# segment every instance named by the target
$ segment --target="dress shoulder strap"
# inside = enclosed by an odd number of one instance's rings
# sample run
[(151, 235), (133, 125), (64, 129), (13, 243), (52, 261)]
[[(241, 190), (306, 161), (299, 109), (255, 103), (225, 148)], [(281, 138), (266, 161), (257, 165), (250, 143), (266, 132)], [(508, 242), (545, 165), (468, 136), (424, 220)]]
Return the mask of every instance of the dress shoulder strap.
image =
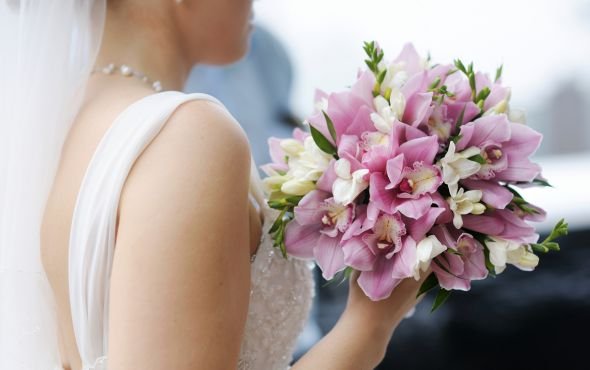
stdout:
[(108, 320), (109, 290), (114, 248), (117, 211), (122, 188), (135, 161), (158, 134), (174, 111), (183, 103), (193, 100), (207, 100), (222, 104), (213, 97), (203, 94), (186, 94), (179, 92), (164, 92), (145, 97), (126, 108), (115, 120), (100, 142), (85, 173), (77, 199), (73, 215), (69, 244), (69, 281), (71, 312), (76, 340), (84, 369), (93, 369), (95, 365), (105, 360), (108, 346)]

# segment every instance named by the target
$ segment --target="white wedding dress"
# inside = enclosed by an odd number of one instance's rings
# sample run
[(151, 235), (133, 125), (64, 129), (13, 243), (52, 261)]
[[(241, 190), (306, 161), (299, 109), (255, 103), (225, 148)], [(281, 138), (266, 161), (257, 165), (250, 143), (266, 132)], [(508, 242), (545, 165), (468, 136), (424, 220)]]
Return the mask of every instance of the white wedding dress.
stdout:
[[(178, 92), (163, 92), (146, 97), (133, 104), (120, 114), (101, 141), (89, 165), (79, 193), (73, 217), (70, 239), (69, 265), (70, 291), (73, 325), (84, 370), (106, 370), (108, 361), (105, 353), (108, 346), (108, 307), (110, 274), (114, 249), (116, 217), (121, 190), (132, 166), (142, 152), (158, 134), (176, 108), (183, 103), (192, 100), (204, 99), (217, 102), (214, 98), (203, 94), (186, 94)], [(309, 262), (292, 259), (284, 259), (279, 251), (274, 250), (268, 231), (277, 213), (268, 207), (264, 201), (258, 172), (253, 164), (251, 174), (251, 198), (257, 203), (264, 217), (262, 237), (256, 256), (251, 263), (251, 291), (247, 322), (242, 343), (238, 369), (267, 370), (282, 370), (288, 368), (297, 337), (304, 327), (310, 309), (314, 288)]]

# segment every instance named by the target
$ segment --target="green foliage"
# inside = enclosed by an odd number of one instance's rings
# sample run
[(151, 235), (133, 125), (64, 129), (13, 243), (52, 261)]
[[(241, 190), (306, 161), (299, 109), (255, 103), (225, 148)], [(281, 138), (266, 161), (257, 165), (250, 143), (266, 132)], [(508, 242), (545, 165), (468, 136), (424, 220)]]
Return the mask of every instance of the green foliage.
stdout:
[(277, 218), (271, 227), (269, 233), (272, 237), (273, 243), (273, 247), (278, 248), (281, 252), (284, 258), (287, 258), (287, 254), (285, 242), (285, 232), (287, 224), (293, 219), (293, 213), (286, 210), (283, 210)]
[(382, 50), (377, 46), (375, 40), (370, 42), (364, 42), (364, 46), (363, 48), (368, 58), (364, 61), (368, 67), (375, 75), (378, 81), (379, 80), (380, 70), (379, 72), (378, 64), (383, 60), (384, 54)]
[(440, 288), (435, 299), (432, 307), (431, 312), (433, 312), (439, 308), (446, 302), (449, 297), (451, 293), (451, 291), (441, 288)]
[(416, 297), (417, 298), (426, 293), (439, 286), (439, 283), (437, 278), (435, 274), (431, 273), (425, 280), (420, 287)]
[(534, 243), (530, 245), (534, 251), (542, 253), (546, 253), (550, 251), (559, 251), (560, 247), (558, 243), (554, 241), (559, 238), (568, 234), (568, 224), (564, 219), (560, 219), (555, 226), (550, 234), (543, 242), (539, 243)]
[(331, 143), (321, 132), (311, 125), (310, 126), (311, 135), (316, 145), (323, 151), (328, 154), (333, 155), (337, 159), (337, 150), (334, 144)]
[(483, 156), (479, 154), (468, 158), (470, 160), (476, 162), (480, 164), (486, 164), (487, 162), (483, 157)]
[(326, 112), (322, 111), (323, 115), (324, 115), (329, 132), (332, 138), (334, 143), (338, 142), (337, 141), (337, 137), (335, 128), (333, 122)]
[(495, 80), (493, 81), (497, 82), (501, 79), (503, 71), (503, 65), (500, 65), (496, 71)]

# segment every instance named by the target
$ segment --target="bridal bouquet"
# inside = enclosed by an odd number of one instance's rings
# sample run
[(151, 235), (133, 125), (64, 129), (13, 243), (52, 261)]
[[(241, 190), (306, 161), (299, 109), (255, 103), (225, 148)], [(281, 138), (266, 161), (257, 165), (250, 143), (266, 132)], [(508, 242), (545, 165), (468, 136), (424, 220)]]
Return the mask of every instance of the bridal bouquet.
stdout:
[(263, 166), (269, 206), (281, 212), (269, 231), (283, 255), (315, 260), (328, 281), (339, 272), (360, 271), (358, 283), (369, 298), (379, 300), (387, 298), (403, 278), (418, 278), (426, 272), (430, 272), (418, 294), (439, 287), (433, 310), (444, 302), (452, 290), (470, 290), (471, 281), (502, 273), (508, 263), (522, 270), (532, 271), (540, 261), (537, 254), (559, 249), (556, 238), (567, 233), (567, 224), (561, 220), (545, 240), (539, 242), (539, 236), (528, 222), (544, 220), (545, 211), (526, 201), (518, 192), (518, 187), (550, 185), (541, 175), (541, 168), (529, 159), (541, 143), (542, 135), (525, 125), (524, 113), (510, 107), (510, 89), (501, 84), (502, 67), (498, 69), (494, 79), (457, 59), (453, 64), (434, 64), (420, 57), (412, 45), (406, 45), (398, 57), (391, 62), (385, 61), (383, 52), (375, 42), (364, 44), (367, 69), (359, 72), (355, 83), (346, 91), (329, 94), (316, 92), (316, 113), (305, 121), (309, 133), (296, 128), (291, 139), (269, 138), (272, 163)]

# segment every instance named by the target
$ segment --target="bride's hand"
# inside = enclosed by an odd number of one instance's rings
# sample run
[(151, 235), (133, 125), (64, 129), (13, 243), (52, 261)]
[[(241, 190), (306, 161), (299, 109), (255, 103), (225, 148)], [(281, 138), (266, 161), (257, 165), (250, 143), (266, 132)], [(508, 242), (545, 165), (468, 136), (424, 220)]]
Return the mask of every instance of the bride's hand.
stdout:
[(421, 298), (416, 298), (419, 288), (431, 271), (422, 272), (421, 278), (418, 282), (412, 278), (406, 279), (396, 287), (389, 298), (376, 302), (370, 300), (361, 289), (357, 283), (358, 273), (353, 273), (350, 279), (350, 288), (347, 306), (337, 323), (328, 334), (292, 367), (293, 370), (321, 369), (326, 370), (366, 370), (375, 368), (382, 360), (393, 331), (410, 310), (418, 303)]
[(421, 279), (417, 281), (413, 278), (408, 278), (402, 281), (393, 291), (390, 297), (380, 301), (371, 301), (362, 290), (357, 281), (359, 273), (355, 271), (351, 276), (349, 286), (349, 293), (347, 305), (344, 314), (354, 321), (358, 320), (370, 329), (383, 336), (387, 343), (393, 331), (407, 314), (421, 300), (424, 295), (418, 298), (416, 297), (421, 285), (431, 271), (421, 272)]

